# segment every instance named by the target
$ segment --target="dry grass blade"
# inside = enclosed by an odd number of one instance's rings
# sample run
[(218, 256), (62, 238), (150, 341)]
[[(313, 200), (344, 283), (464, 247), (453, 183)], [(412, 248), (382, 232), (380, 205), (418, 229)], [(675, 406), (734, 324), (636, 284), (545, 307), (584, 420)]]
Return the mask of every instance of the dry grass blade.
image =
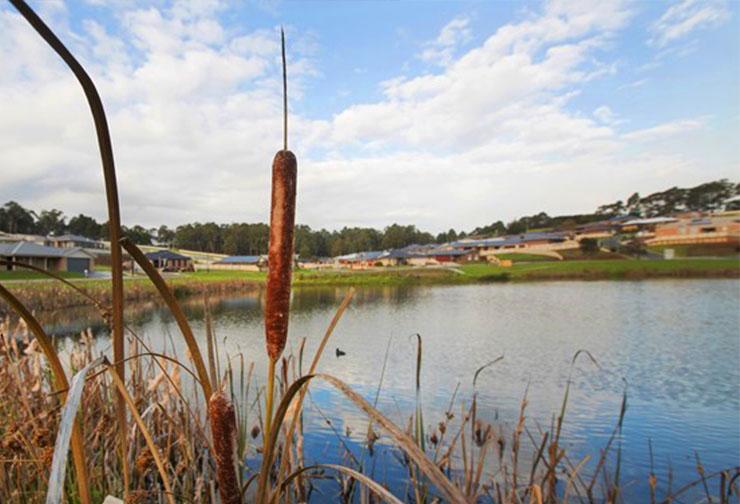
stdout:
[(331, 469), (351, 477), (364, 485), (384, 501), (391, 504), (402, 504), (402, 502), (384, 487), (367, 476), (349, 467), (335, 464), (317, 464), (298, 469), (281, 482), (281, 489), (285, 489), (295, 478), (309, 471), (316, 469)]
[[(63, 367), (52, 342), (37, 320), (17, 298), (0, 284), (0, 295), (20, 316), (24, 320), (32, 334), (35, 336), (51, 367), (54, 378), (55, 388), (58, 393), (62, 393), (63, 401), (69, 386), (68, 381)], [(80, 494), (80, 498), (83, 503), (89, 503), (90, 499), (85, 460), (82, 430), (79, 423), (75, 422), (72, 431), (72, 444), (73, 458), (77, 479), (78, 490)]]
[(169, 479), (161, 457), (153, 438), (137, 409), (134, 401), (126, 389), (125, 385), (118, 375), (113, 365), (104, 358), (104, 362), (112, 378), (114, 383), (123, 397), (129, 409), (145, 440), (160, 475), (165, 491), (165, 497), (170, 504), (175, 504), (174, 497)]
[(419, 468), (444, 496), (446, 500), (452, 503), (465, 503), (466, 499), (462, 493), (420, 449), (413, 439), (342, 381), (330, 375), (318, 374), (304, 376), (293, 382), (284, 395), (275, 413), (269, 439), (266, 440), (260, 473), (257, 502), (266, 502), (269, 475), (278, 441), (279, 427), (283, 421), (290, 405), (301, 388), (313, 378), (318, 377), (334, 386), (392, 436), (399, 446)]
[(72, 435), (76, 423), (75, 419), (80, 405), (85, 383), (85, 377), (90, 369), (102, 363), (104, 359), (100, 358), (89, 363), (81, 370), (73, 376), (62, 413), (55, 443), (46, 499), (46, 504), (60, 504), (62, 500), (62, 495), (67, 462), (67, 456)]
[(487, 368), (491, 366), (504, 359), (504, 355), (502, 353), (502, 355), (478, 368), (475, 372), (474, 374), (473, 381), (473, 388), (475, 388), (476, 387), (477, 379), (481, 372)]
[(264, 427), (266, 434), (264, 440), (263, 455), (258, 483), (257, 498), (257, 502), (264, 503), (268, 494), (268, 483), (270, 470), (272, 466), (279, 434), (279, 427), (282, 423), (285, 416), (292, 401), (303, 385), (309, 382), (313, 377), (313, 375), (306, 375), (293, 382), (285, 393), (272, 420), (273, 425)]
[(419, 448), (412, 438), (376, 409), (369, 404), (365, 399), (340, 380), (330, 375), (320, 374), (316, 376), (330, 383), (352, 401), (378, 424), (392, 436), (397, 444), (404, 450), (412, 461), (417, 464), (419, 468), (444, 496), (447, 501), (454, 503), (462, 503), (467, 502), (463, 494)]
[[(330, 337), (336, 328), (355, 294), (355, 288), (350, 288), (338, 308), (325, 332), (311, 362), (311, 366), (307, 372), (311, 375), (315, 373)], [(302, 389), (285, 438), (285, 446), (284, 451), (288, 453), (291, 444), (303, 403), (306, 396), (306, 388)], [(280, 463), (280, 476), (284, 475), (287, 468), (288, 462), (288, 458), (284, 456)], [(303, 350), (303, 345), (301, 345), (301, 353)]]
[[(330, 337), (333, 333), (335, 329), (349, 305), (355, 293), (355, 288), (350, 288), (332, 319), (315, 353), (310, 366), (308, 374), (311, 375), (315, 373), (316, 369)], [(306, 393), (306, 388), (302, 388), (291, 421), (290, 425), (285, 438), (284, 453), (289, 452), (293, 437), (301, 412), (302, 406)], [(283, 475), (287, 469), (288, 457), (282, 457), (280, 466), (279, 477)], [(279, 498), (279, 493), (282, 488), (279, 488), (275, 499)], [(303, 346), (300, 347), (302, 352)]]
[[(123, 326), (123, 272), (122, 253), (119, 241), (121, 234), (121, 226), (117, 185), (113, 153), (109, 130), (103, 105), (94, 83), (82, 66), (52, 31), (23, 0), (9, 0), (12, 4), (52, 49), (56, 52), (72, 71), (82, 87), (89, 105), (94, 121), (105, 181), (106, 197), (108, 208), (109, 236), (111, 244), (112, 314), (112, 335), (115, 361), (120, 362), (125, 357)], [(125, 444), (126, 420), (123, 399), (119, 394), (117, 418), (119, 424), (121, 448), (122, 455), (126, 448)], [(116, 368), (121, 380), (125, 380), (125, 367), (119, 363)], [(127, 492), (128, 484), (128, 471), (124, 469), (125, 488), (123, 492)], [(85, 493), (81, 497), (85, 503), (89, 501), (89, 495)], [(122, 462), (126, 466), (127, 462), (126, 457), (122, 456)]]
[(169, 288), (157, 270), (138, 247), (127, 238), (122, 238), (121, 244), (143, 270), (155, 286), (173, 315), (182, 333), (191, 356), (194, 362), (206, 400), (210, 398), (212, 394), (212, 388), (208, 372), (197, 342), (183, 311)]

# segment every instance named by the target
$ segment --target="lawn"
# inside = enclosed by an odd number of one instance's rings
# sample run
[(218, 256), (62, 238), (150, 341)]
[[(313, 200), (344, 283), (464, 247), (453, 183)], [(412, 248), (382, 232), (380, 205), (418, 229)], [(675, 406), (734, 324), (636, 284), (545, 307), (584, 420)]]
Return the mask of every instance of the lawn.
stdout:
[(254, 271), (213, 270), (210, 271), (200, 270), (199, 271), (184, 273), (174, 276), (169, 277), (168, 280), (172, 280), (176, 282), (183, 281), (190, 279), (201, 281), (226, 281), (233, 280), (264, 281), (266, 278), (266, 272)]
[[(4, 271), (0, 271), (0, 280), (44, 280), (49, 278), (48, 276), (34, 271), (26, 270)], [(69, 279), (80, 278), (84, 278), (83, 273), (61, 272), (54, 272), (59, 276)]]
[(465, 265), (460, 268), (465, 274), (478, 281), (557, 279), (621, 279), (667, 277), (711, 277), (720, 276), (735, 277), (740, 276), (740, 260), (734, 259), (680, 259), (668, 261), (640, 260), (560, 261), (542, 263), (516, 264), (508, 268), (487, 264), (475, 264)]
[[(365, 270), (294, 270), (293, 284), (297, 286), (312, 285), (352, 285), (453, 284), (480, 283), (502, 281), (569, 280), (675, 278), (740, 278), (740, 258), (683, 258), (672, 260), (646, 260), (624, 259), (601, 260), (516, 262), (509, 268), (486, 263), (468, 264), (453, 268), (441, 267), (430, 268), (408, 267), (394, 267)], [(167, 282), (174, 287), (190, 289), (202, 285), (223, 283), (236, 285), (245, 283), (262, 284), (266, 281), (266, 272), (236, 271), (217, 270), (164, 275)], [(20, 271), (16, 272), (0, 272), (0, 280), (34, 280), (46, 278), (37, 273)], [(150, 282), (143, 274), (135, 277), (125, 277), (126, 285), (136, 289), (148, 287)], [(85, 289), (107, 290), (110, 280), (85, 280)], [(29, 287), (39, 288), (54, 282), (28, 282)], [(81, 274), (63, 273), (64, 278), (81, 279)]]
[(734, 257), (736, 258), (740, 256), (736, 245), (730, 244), (695, 244), (693, 245), (665, 245), (650, 247), (649, 250), (662, 254), (664, 249), (673, 249), (676, 257)]
[(502, 260), (510, 260), (515, 263), (524, 262), (545, 262), (556, 261), (557, 259), (553, 257), (546, 256), (534, 254), (520, 253), (508, 253), (504, 254), (497, 254), (496, 257)]

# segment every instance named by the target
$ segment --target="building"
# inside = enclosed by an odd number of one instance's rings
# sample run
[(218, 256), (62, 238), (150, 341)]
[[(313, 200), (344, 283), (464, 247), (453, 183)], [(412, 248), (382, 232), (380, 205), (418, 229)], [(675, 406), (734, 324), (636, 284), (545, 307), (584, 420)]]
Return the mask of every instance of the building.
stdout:
[(22, 241), (35, 243), (41, 245), (46, 245), (46, 237), (39, 235), (11, 233), (0, 231), (0, 243), (18, 242)]
[(658, 226), (675, 223), (678, 219), (671, 217), (653, 217), (651, 218), (647, 218), (633, 219), (623, 222), (620, 227), (620, 233), (633, 234), (640, 238), (648, 239), (653, 237)]
[(406, 264), (413, 266), (433, 266), (447, 264), (455, 264), (479, 260), (479, 252), (475, 249), (464, 250), (446, 246), (444, 247), (436, 247), (412, 252), (406, 255)]
[(383, 251), (367, 251), (365, 252), (359, 252), (335, 257), (334, 262), (336, 267), (340, 267), (352, 269), (364, 269), (376, 266), (382, 266), (381, 258), (386, 253)]
[(740, 247), (740, 212), (726, 212), (716, 214), (687, 216), (656, 226), (653, 237), (646, 241), (647, 245), (656, 246), (710, 244), (719, 244)]
[[(53, 272), (66, 272), (85, 273), (93, 270), (94, 264), (94, 256), (80, 248), (63, 248), (50, 247), (27, 241), (10, 243), (0, 243), (0, 259), (23, 263)], [(10, 265), (0, 265), (3, 270), (9, 270), (24, 269)]]
[(524, 234), (474, 240), (461, 240), (453, 243), (452, 247), (463, 250), (478, 250), (481, 257), (503, 253), (528, 253), (539, 250), (558, 250), (578, 248), (578, 244), (568, 232), (529, 232)]
[(46, 237), (46, 245), (54, 247), (65, 248), (103, 249), (107, 248), (103, 243), (83, 236), (71, 234), (66, 234), (62, 235), (56, 236), (51, 235)]
[(210, 264), (209, 268), (217, 270), (229, 270), (252, 271), (263, 271), (267, 266), (267, 259), (265, 256), (253, 255), (251, 256), (239, 255), (227, 257), (219, 261)]
[(159, 251), (147, 253), (146, 256), (156, 268), (166, 272), (181, 271), (194, 271), (193, 261), (190, 257), (168, 250), (159, 250)]

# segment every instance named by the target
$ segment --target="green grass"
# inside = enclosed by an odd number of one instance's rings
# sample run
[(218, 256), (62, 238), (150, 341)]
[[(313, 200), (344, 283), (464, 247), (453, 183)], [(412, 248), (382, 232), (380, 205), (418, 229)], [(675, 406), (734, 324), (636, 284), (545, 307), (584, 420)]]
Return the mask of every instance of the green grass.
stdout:
[[(41, 280), (48, 279), (48, 277), (38, 272), (27, 270), (5, 271), (0, 271), (0, 280)], [(84, 278), (83, 273), (61, 272), (54, 272), (59, 276), (69, 279), (80, 278)]]
[[(369, 286), (378, 285), (410, 285), (482, 283), (502, 281), (573, 280), (671, 278), (740, 278), (740, 258), (685, 258), (666, 261), (625, 259), (597, 260), (515, 262), (510, 268), (486, 263), (466, 264), (454, 269), (446, 268), (418, 268), (406, 267), (363, 270), (295, 270), (293, 284), (297, 286), (322, 285), (326, 286), (339, 285)], [(266, 272), (230, 271), (202, 271), (164, 276), (169, 283), (176, 287), (196, 287), (200, 284), (228, 283), (238, 281), (262, 285), (266, 278)], [(44, 278), (35, 272), (0, 272), (0, 280), (34, 280)], [(108, 289), (110, 280), (84, 280), (85, 289)], [(126, 276), (126, 285), (140, 284), (142, 288), (149, 285), (148, 279), (142, 276), (130, 277)], [(55, 285), (51, 282), (19, 282), (23, 286), (27, 286), (35, 289)], [(70, 279), (82, 278), (77, 274), (65, 274)]]
[(503, 260), (510, 260), (515, 263), (520, 262), (546, 262), (558, 260), (556, 258), (540, 255), (535, 254), (519, 253), (507, 253), (505, 254), (497, 254), (496, 257)]
[(202, 270), (193, 272), (185, 273), (168, 278), (175, 282), (184, 281), (191, 279), (202, 281), (222, 281), (237, 280), (264, 281), (267, 273), (258, 271), (242, 271), (220, 270), (204, 271)]
[(664, 249), (673, 249), (676, 257), (737, 257), (740, 255), (736, 246), (731, 244), (696, 244), (692, 245), (661, 245), (648, 248), (652, 251), (662, 254)]
[(560, 261), (535, 264), (515, 264), (509, 268), (486, 264), (474, 264), (462, 266), (462, 271), (475, 280), (480, 281), (575, 279), (628, 279), (674, 277), (740, 277), (740, 261), (736, 259), (678, 259), (669, 261), (629, 260)]

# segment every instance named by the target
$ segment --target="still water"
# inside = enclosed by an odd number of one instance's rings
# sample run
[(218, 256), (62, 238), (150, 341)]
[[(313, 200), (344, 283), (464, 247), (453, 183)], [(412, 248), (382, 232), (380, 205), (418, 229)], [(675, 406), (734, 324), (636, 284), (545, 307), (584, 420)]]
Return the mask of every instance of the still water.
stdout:
[[(628, 407), (624, 423), (622, 476), (628, 501), (647, 498), (651, 441), (659, 489), (665, 490), (669, 467), (673, 470), (674, 488), (696, 479), (696, 452), (708, 473), (740, 465), (740, 284), (732, 279), (622, 282), (562, 282), (443, 287), (389, 287), (360, 289), (340, 322), (320, 363), (320, 370), (344, 380), (371, 401), (375, 398), (387, 350), (387, 367), (377, 405), (392, 419), (405, 427), (415, 404), (416, 333), (424, 341), (421, 380), (425, 423), (435, 425), (442, 418), (459, 383), (458, 400), (470, 401), (474, 370), (503, 354), (504, 359), (479, 374), (477, 385), (479, 416), (511, 428), (516, 424), (521, 399), (528, 389), (527, 425), (538, 436), (538, 425), (545, 429), (558, 413), (573, 354), (585, 348), (598, 360), (598, 367), (584, 357), (576, 362), (564, 430), (569, 455), (574, 464), (589, 453), (595, 461), (614, 428), (626, 386)], [(350, 448), (359, 450), (368, 426), (366, 417), (337, 393), (317, 382), (308, 402), (306, 444), (310, 456), (342, 461), (335, 442), (340, 435)], [(258, 385), (265, 374), (261, 295), (255, 294), (212, 301), (212, 316), (223, 359), (242, 353), (248, 361), (254, 360)], [(305, 337), (308, 362), (347, 289), (307, 288), (294, 292), (288, 352), (297, 352), (300, 339)], [(154, 307), (130, 316), (137, 333), (170, 352), (172, 343), (181, 357), (186, 355), (175, 324), (164, 310)], [(91, 313), (75, 314), (75, 323), (47, 321), (58, 335), (93, 325), (103, 349), (107, 343), (107, 331)], [(205, 334), (203, 305), (189, 302), (187, 309), (195, 333)], [(400, 473), (397, 467), (383, 474), (391, 480)], [(388, 455), (381, 464), (394, 465), (395, 458)], [(347, 354), (337, 358), (336, 347)]]

